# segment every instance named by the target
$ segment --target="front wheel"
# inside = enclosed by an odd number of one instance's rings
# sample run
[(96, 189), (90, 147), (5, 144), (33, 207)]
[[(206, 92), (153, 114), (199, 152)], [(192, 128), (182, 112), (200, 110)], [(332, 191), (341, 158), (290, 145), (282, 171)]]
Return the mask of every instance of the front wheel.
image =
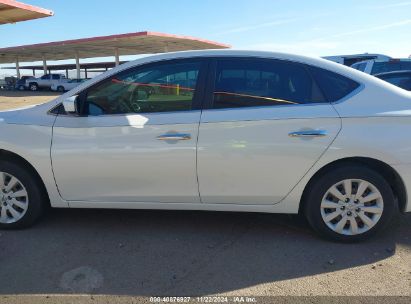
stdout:
[(58, 86), (57, 89), (58, 92), (64, 92), (65, 90), (63, 86)]
[(4, 229), (21, 228), (27, 227), (33, 224), (40, 216), (42, 214), (47, 201), (47, 197), (44, 192), (42, 185), (32, 173), (24, 166), (18, 163), (4, 161), (0, 161), (0, 228)]
[(37, 83), (32, 83), (29, 85), (29, 89), (32, 91), (37, 91), (38, 90), (38, 86)]
[(392, 189), (385, 179), (377, 172), (364, 166), (358, 165), (350, 165), (342, 167), (336, 168), (327, 172), (315, 180), (308, 191), (305, 206), (305, 215), (312, 228), (328, 239), (339, 241), (348, 242), (364, 240), (374, 234), (388, 223), (392, 216), (396, 208), (394, 196)]

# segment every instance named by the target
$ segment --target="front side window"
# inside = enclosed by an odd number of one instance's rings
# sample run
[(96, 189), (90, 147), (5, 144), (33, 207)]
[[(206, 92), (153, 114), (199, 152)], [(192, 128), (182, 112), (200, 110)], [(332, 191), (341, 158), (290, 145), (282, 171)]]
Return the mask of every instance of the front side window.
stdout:
[(230, 108), (241, 107), (268, 106), (300, 104), (320, 102), (325, 102), (324, 98), (319, 89), (304, 66), (300, 64), (276, 60), (244, 59), (231, 59), (217, 61), (216, 77), (213, 95), (213, 108)]
[(160, 63), (146, 67), (140, 67), (125, 72), (121, 72), (89, 90), (86, 97), (86, 106), (89, 115), (119, 114), (134, 113), (147, 113), (160, 112), (183, 111), (191, 110), (194, 98), (201, 62), (197, 61), (195, 62), (186, 62)]
[(60, 79), (59, 75), (57, 75), (53, 74), (52, 77), (53, 80), (57, 80)]
[(41, 79), (43, 80), (50, 79), (50, 75), (45, 75), (41, 76)]

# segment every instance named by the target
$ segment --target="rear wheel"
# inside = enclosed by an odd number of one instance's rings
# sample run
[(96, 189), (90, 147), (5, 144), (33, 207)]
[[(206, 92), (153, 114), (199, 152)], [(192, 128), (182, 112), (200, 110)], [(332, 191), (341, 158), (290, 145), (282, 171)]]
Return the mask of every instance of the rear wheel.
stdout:
[(47, 197), (44, 192), (41, 184), (31, 173), (25, 166), (19, 164), (6, 161), (0, 161), (0, 228), (7, 229), (28, 227), (33, 224), (40, 216), (42, 214), (47, 201)]
[(396, 208), (395, 200), (391, 187), (383, 177), (375, 171), (359, 165), (351, 165), (334, 169), (324, 174), (314, 181), (309, 190), (305, 206), (305, 215), (312, 228), (328, 239), (346, 242), (363, 240), (374, 234), (388, 223)]
[(25, 86), (23, 85), (19, 85), (18, 89), (21, 91), (24, 91), (25, 90)]

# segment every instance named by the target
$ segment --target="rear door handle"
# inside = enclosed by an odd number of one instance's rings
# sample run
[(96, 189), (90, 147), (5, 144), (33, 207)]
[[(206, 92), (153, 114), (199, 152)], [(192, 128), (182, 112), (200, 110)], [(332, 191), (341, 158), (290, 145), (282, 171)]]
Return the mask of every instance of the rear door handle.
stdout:
[(327, 131), (325, 130), (304, 130), (302, 131), (298, 131), (292, 132), (288, 134), (291, 137), (322, 137), (327, 135)]
[(190, 140), (191, 138), (191, 134), (183, 133), (172, 133), (170, 134), (165, 134), (158, 136), (157, 137), (158, 140), (172, 141), (181, 140)]

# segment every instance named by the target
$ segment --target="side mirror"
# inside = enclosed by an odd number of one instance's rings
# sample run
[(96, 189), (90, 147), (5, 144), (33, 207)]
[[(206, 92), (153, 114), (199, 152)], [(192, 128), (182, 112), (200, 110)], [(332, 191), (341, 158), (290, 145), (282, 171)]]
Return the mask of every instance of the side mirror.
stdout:
[(74, 95), (64, 100), (63, 103), (64, 110), (69, 114), (74, 115), (78, 114), (78, 100), (77, 95)]

